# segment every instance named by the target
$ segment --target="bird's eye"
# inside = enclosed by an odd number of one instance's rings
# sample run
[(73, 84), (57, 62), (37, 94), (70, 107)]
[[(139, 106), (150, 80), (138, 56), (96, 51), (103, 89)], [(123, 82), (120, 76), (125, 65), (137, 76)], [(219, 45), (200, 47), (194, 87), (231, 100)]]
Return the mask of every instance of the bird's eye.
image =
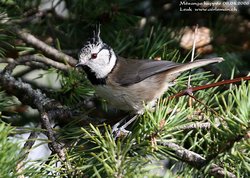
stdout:
[(97, 53), (92, 53), (91, 55), (91, 59), (95, 59), (97, 57)]

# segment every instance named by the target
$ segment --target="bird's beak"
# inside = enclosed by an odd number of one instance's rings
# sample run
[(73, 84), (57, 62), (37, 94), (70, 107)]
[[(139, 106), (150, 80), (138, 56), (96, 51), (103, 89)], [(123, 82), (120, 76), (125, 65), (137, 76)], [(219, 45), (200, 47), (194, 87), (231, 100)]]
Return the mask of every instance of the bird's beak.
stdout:
[(85, 63), (81, 61), (74, 66), (77, 67), (84, 66), (85, 64)]

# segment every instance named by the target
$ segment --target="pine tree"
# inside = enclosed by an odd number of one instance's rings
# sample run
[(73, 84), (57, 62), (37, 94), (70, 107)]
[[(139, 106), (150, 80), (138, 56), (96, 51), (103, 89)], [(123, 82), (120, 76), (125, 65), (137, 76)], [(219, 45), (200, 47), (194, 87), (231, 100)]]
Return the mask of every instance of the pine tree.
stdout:
[[(130, 134), (115, 138), (111, 131), (112, 125), (122, 118), (125, 114), (110, 107), (108, 103), (97, 97), (92, 87), (83, 72), (73, 68), (77, 61), (77, 53), (87, 38), (91, 36), (96, 24), (101, 23), (101, 36), (106, 43), (113, 47), (117, 54), (126, 57), (164, 60), (165, 59), (180, 62), (188, 61), (191, 57), (191, 50), (180, 50), (180, 41), (184, 27), (194, 25), (186, 15), (179, 12), (176, 2), (152, 1), (128, 1), (124, 0), (98, 1), (76, 0), (34, 1), (22, 0), (10, 1), (0, 0), (0, 60), (2, 64), (0, 68), (0, 166), (1, 177), (158, 177), (249, 177), (250, 167), (249, 121), (250, 117), (250, 94), (249, 77), (242, 78), (241, 82), (218, 86), (196, 91), (189, 95), (177, 97), (172, 97), (179, 92), (187, 89), (187, 82), (191, 76), (191, 86), (202, 86), (215, 83), (231, 77), (242, 76), (247, 69), (248, 63), (242, 60), (242, 56), (247, 55), (244, 45), (236, 47), (231, 44), (246, 44), (245, 38), (233, 39), (229, 34), (238, 32), (235, 24), (239, 24), (245, 28), (247, 19), (243, 20), (239, 15), (234, 19), (230, 13), (221, 13), (201, 14), (197, 22), (202, 21), (213, 33), (213, 41), (212, 46), (213, 55), (222, 56), (226, 60), (221, 64), (217, 64), (210, 70), (200, 69), (184, 73), (177, 79), (176, 83), (158, 102), (154, 111), (148, 110), (133, 123), (129, 126)], [(51, 151), (50, 157), (30, 161), (28, 157), (38, 142), (42, 145), (48, 145)], [(24, 133), (29, 133), (28, 139), (15, 141), (17, 136)], [(33, 71), (44, 71), (31, 79), (28, 77)], [(196, 57), (205, 56), (203, 48), (196, 53)], [(44, 85), (39, 78), (50, 80), (50, 85)], [(46, 134), (46, 139), (39, 138), (40, 134)], [(47, 77), (56, 76), (55, 80)], [(250, 36), (246, 31), (245, 36)], [(56, 81), (60, 86), (55, 86)]]

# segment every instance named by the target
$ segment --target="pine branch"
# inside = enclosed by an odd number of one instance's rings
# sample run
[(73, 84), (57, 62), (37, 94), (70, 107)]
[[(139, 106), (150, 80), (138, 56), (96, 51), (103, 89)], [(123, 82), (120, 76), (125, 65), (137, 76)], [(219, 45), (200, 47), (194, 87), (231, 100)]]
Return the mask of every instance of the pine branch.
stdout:
[[(9, 69), (11, 72), (17, 65), (24, 64), (27, 66), (31, 67), (33, 69), (30, 69), (31, 71), (36, 69), (40, 69), (47, 70), (49, 69), (48, 65), (46, 65), (43, 63), (42, 62), (44, 61), (38, 62), (30, 60), (26, 60), (26, 62), (18, 61), (18, 59), (8, 58), (0, 58), (0, 63), (8, 63), (8, 64), (12, 63), (11, 66), (7, 66), (12, 68)], [(21, 71), (20, 74), (21, 75), (23, 75)], [(25, 75), (25, 72), (24, 73)]]
[(48, 67), (53, 67), (66, 73), (68, 72), (71, 67), (62, 63), (51, 60), (51, 59), (44, 56), (38, 55), (28, 55), (26, 56), (22, 56), (16, 59), (9, 58), (5, 59), (0, 59), (2, 63), (16, 63), (11, 67), (16, 67), (15, 65), (19, 65), (23, 64), (37, 68), (48, 69)]
[(71, 68), (68, 66), (63, 64), (52, 60), (44, 56), (34, 55), (28, 55), (30, 56), (25, 56), (19, 57), (19, 58), (14, 61), (16, 61), (21, 64), (22, 63), (30, 62), (31, 61), (40, 62), (46, 64), (48, 66), (53, 67), (57, 69), (61, 70), (65, 72), (69, 72), (67, 71)]
[(40, 50), (46, 55), (50, 57), (59, 62), (62, 62), (68, 64), (72, 66), (75, 66), (76, 64), (76, 59), (75, 59), (72, 57), (59, 51), (56, 49), (48, 45), (31, 34), (23, 30), (16, 27), (11, 30), (19, 37), (19, 38), (23, 40), (27, 43)]
[[(174, 143), (168, 142), (160, 142), (159, 144), (167, 147), (174, 151), (176, 156), (182, 161), (198, 169), (202, 168), (203, 167), (208, 164), (208, 160), (205, 159), (205, 158), (198, 154), (192, 151), (186, 149)], [(226, 176), (232, 178), (236, 178), (236, 175), (227, 171), (221, 167), (215, 164), (212, 164), (209, 171), (212, 176), (219, 177), (224, 177)]]
[(54, 132), (51, 127), (50, 122), (50, 120), (55, 119), (58, 121), (61, 120), (67, 120), (71, 118), (72, 116), (72, 112), (70, 109), (63, 106), (59, 103), (49, 98), (38, 89), (33, 89), (30, 85), (19, 80), (15, 80), (10, 74), (11, 68), (12, 70), (12, 66), (11, 64), (6, 67), (4, 71), (0, 72), (0, 83), (3, 89), (9, 94), (11, 94), (17, 97), (21, 102), (31, 106), (38, 109), (41, 115), (41, 121), (43, 125), (46, 129), (48, 138), (53, 142), (52, 147), (54, 150), (62, 160), (65, 160), (65, 156), (61, 147), (56, 141), (54, 136)]

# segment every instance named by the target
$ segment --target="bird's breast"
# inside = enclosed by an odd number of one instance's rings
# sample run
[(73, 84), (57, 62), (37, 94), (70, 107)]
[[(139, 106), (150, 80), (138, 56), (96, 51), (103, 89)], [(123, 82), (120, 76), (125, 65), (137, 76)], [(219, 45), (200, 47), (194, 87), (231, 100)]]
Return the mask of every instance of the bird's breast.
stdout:
[(134, 111), (139, 110), (141, 106), (140, 105), (139, 98), (133, 98), (130, 91), (127, 90), (122, 87), (116, 86), (116, 87), (105, 85), (97, 85), (96, 87), (95, 85), (96, 92), (99, 96), (106, 100), (115, 108), (122, 110), (130, 111)]
[(106, 85), (96, 85), (95, 87), (98, 95), (106, 100), (116, 108), (118, 109), (135, 112), (136, 113), (140, 113), (144, 108), (144, 106), (149, 105), (149, 107), (167, 90), (170, 85), (171, 82), (166, 77), (164, 74), (159, 74), (148, 78), (142, 81), (129, 86), (121, 86), (115, 83), (109, 82), (109, 80), (108, 79)]

